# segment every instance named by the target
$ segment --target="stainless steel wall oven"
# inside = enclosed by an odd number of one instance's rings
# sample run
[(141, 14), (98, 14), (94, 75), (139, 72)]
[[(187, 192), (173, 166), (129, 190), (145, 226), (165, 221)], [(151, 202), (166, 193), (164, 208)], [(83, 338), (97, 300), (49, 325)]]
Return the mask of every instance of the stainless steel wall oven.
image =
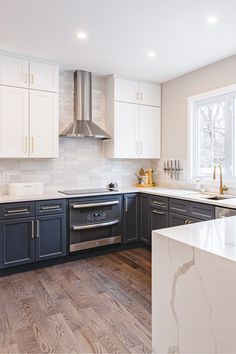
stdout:
[(70, 252), (73, 252), (88, 249), (121, 242), (121, 220), (122, 196), (112, 195), (114, 196), (103, 196), (86, 198), (82, 198), (70, 201), (69, 206), (70, 243)]

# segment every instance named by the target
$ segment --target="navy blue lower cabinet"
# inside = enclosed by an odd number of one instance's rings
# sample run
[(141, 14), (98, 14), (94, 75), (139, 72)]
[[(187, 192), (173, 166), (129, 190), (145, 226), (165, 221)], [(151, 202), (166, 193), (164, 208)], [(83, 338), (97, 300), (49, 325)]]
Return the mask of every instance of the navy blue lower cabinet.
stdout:
[(35, 234), (36, 236), (36, 261), (55, 258), (65, 256), (67, 251), (66, 242), (67, 238), (66, 233), (66, 215), (55, 214), (51, 215), (37, 217), (35, 222), (36, 224)]
[(125, 194), (124, 197), (124, 202), (123, 223), (123, 239), (124, 243), (137, 242), (139, 239), (139, 219), (138, 196), (135, 192), (131, 194)]
[(0, 268), (5, 268), (35, 262), (35, 249), (34, 226), (34, 218), (22, 218), (20, 219), (14, 219), (0, 222)]
[(150, 202), (149, 195), (143, 194), (141, 194), (140, 197), (140, 240), (144, 243), (148, 245), (152, 244), (151, 243), (151, 236), (150, 217), (150, 210), (149, 205), (150, 207)]

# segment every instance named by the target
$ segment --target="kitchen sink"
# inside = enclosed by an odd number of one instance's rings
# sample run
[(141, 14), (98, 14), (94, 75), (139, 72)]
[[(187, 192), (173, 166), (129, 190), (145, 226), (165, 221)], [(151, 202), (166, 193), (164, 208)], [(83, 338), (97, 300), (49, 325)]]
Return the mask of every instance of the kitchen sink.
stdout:
[(221, 200), (233, 198), (230, 196), (220, 196), (216, 195), (218, 196), (212, 196), (206, 197), (206, 199), (215, 200)]
[(203, 194), (199, 193), (199, 195), (197, 195), (198, 198), (212, 200), (222, 200), (235, 198), (235, 196), (229, 195), (219, 195)]

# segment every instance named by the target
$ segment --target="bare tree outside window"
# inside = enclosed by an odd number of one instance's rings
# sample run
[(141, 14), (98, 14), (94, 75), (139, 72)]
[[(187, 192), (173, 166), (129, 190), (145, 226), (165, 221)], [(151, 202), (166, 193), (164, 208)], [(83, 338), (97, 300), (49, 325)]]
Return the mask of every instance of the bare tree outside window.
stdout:
[(190, 141), (191, 147), (190, 163), (191, 169), (190, 178), (202, 177), (211, 178), (214, 164), (221, 164), (223, 169), (223, 174), (228, 178), (236, 178), (236, 85), (232, 85), (227, 88), (218, 89), (216, 95), (214, 92), (207, 94), (208, 93), (189, 98), (191, 106), (191, 137)]
[(222, 99), (222, 101), (206, 104), (198, 107), (198, 112), (197, 116), (199, 129), (199, 154), (200, 174), (203, 175), (211, 173), (214, 163), (221, 163), (224, 169), (225, 161), (225, 103)]

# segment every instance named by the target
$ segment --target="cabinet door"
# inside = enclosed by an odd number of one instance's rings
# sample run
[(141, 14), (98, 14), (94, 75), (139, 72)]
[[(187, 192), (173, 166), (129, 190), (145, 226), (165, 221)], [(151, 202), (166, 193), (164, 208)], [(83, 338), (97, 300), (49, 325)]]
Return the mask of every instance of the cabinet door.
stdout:
[(119, 78), (114, 78), (114, 95), (115, 101), (118, 101), (132, 103), (138, 103), (139, 101), (139, 83), (138, 81), (125, 79)]
[(58, 67), (57, 65), (42, 63), (43, 62), (30, 61), (30, 88), (33, 89), (46, 91), (53, 92), (58, 92), (59, 86), (59, 72)]
[(34, 224), (34, 218), (23, 218), (21, 219), (16, 219), (0, 222), (0, 268), (3, 268), (15, 266), (32, 262), (35, 260), (35, 253)]
[(9, 158), (28, 157), (28, 102), (29, 101), (28, 94), (28, 90), (24, 89), (6, 86), (0, 86), (0, 157)]
[(159, 85), (142, 82), (140, 82), (140, 88), (139, 86), (140, 94), (140, 103), (145, 105), (158, 106), (160, 107), (161, 105), (161, 86)]
[(58, 94), (54, 93), (39, 91), (35, 91), (31, 90), (30, 93), (30, 156), (33, 157), (43, 158), (58, 157), (58, 148), (59, 138), (58, 125), (59, 121), (58, 102)]
[(150, 221), (151, 226), (151, 230), (155, 230), (168, 227), (168, 212), (167, 212), (160, 210), (155, 209), (151, 209), (151, 223)]
[(28, 86), (28, 60), (20, 58), (12, 57), (10, 56), (0, 55), (0, 84), (2, 85), (6, 85), (18, 87), (27, 88)]
[(149, 205), (150, 201), (149, 200), (149, 196), (145, 195), (140, 195), (140, 240), (149, 245), (150, 245), (150, 238), (151, 234), (150, 223), (150, 210)]
[(42, 216), (37, 218), (36, 223), (36, 260), (42, 260), (52, 258), (60, 257), (66, 255), (66, 217), (63, 213), (63, 215), (58, 215)]
[(138, 118), (139, 106), (134, 104), (124, 103), (120, 102), (116, 102), (115, 105), (115, 152), (114, 154), (116, 158), (139, 158), (138, 151)]
[(139, 222), (138, 211), (139, 213), (138, 206), (138, 195), (136, 194), (125, 194), (124, 197), (124, 220), (123, 227), (124, 241), (125, 243), (134, 242), (138, 240), (139, 238)]
[(161, 136), (160, 132), (161, 128), (160, 119), (160, 108), (158, 107), (145, 106), (139, 105), (139, 130), (140, 152), (140, 158), (160, 158), (160, 152)]

